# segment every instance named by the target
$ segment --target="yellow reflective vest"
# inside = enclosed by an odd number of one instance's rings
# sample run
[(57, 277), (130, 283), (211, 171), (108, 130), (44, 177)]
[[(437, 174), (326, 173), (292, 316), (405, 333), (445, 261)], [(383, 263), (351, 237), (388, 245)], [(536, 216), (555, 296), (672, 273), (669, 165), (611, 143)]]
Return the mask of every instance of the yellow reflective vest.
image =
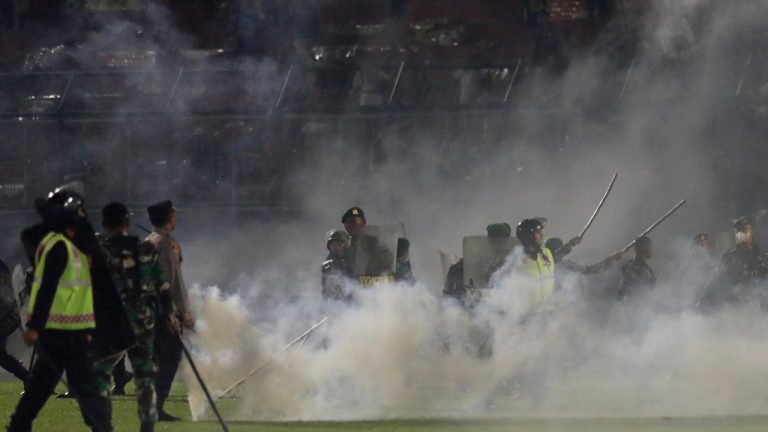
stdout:
[(55, 295), (45, 328), (59, 330), (83, 330), (96, 328), (93, 301), (93, 294), (88, 257), (83, 253), (64, 235), (56, 232), (49, 232), (40, 243), (36, 255), (35, 271), (28, 311), (31, 316), (33, 312), (37, 296), (40, 289), (47, 256), (55, 244), (60, 241), (65, 244), (68, 256), (67, 265), (59, 280)]
[(532, 286), (529, 295), (529, 299), (532, 306), (537, 307), (541, 307), (550, 304), (555, 290), (555, 263), (552, 252), (547, 248), (542, 248), (535, 260), (527, 256), (530, 268), (530, 275), (532, 279)]

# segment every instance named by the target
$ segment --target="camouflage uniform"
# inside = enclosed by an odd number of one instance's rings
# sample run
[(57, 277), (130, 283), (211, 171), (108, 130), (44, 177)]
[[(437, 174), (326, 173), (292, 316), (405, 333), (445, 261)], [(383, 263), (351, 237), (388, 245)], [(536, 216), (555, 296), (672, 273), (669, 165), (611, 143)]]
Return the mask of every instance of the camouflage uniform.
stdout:
[(630, 296), (649, 291), (655, 287), (656, 279), (653, 271), (646, 261), (633, 258), (626, 262), (621, 269), (621, 284), (618, 293), (618, 299), (623, 300)]
[[(139, 419), (143, 423), (155, 423), (157, 419), (155, 384), (158, 367), (154, 346), (156, 325), (166, 325), (164, 318), (175, 312), (166, 275), (159, 261), (159, 255), (154, 245), (148, 241), (140, 241), (137, 236), (117, 235), (102, 240), (101, 244), (117, 287), (121, 295), (138, 341), (127, 353), (134, 370)], [(100, 373), (102, 387), (111, 388), (112, 369), (122, 355), (96, 362)]]
[(768, 303), (762, 289), (762, 282), (768, 275), (768, 259), (757, 245), (746, 246), (742, 245), (737, 245), (723, 255), (721, 262), (716, 271), (716, 275), (710, 283), (703, 299), (703, 306), (709, 308), (720, 306), (724, 304), (748, 302), (755, 295), (761, 300), (763, 307), (768, 307)]

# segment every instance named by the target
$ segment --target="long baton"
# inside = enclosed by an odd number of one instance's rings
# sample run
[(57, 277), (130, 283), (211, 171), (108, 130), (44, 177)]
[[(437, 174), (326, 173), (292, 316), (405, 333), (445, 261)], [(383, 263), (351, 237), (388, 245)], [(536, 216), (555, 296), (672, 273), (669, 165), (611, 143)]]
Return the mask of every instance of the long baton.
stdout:
[(219, 399), (227, 394), (240, 385), (248, 378), (257, 372), (262, 368), (273, 361), (276, 357), (300, 341), (306, 339), (306, 337), (327, 321), (329, 317), (325, 317), (319, 321), (299, 336), (293, 340), (277, 352), (271, 355), (265, 360), (246, 375), (235, 382), (216, 396), (216, 399)]
[(629, 250), (635, 243), (637, 239), (646, 235), (650, 232), (657, 226), (670, 216), (687, 201), (683, 199), (676, 205), (671, 209), (664, 215), (633, 240), (622, 250), (622, 254), (623, 253)]
[(137, 223), (134, 225), (143, 231), (144, 231), (148, 234), (151, 234), (152, 232), (153, 231), (145, 227), (140, 224)]
[(593, 223), (597, 215), (603, 206), (615, 183), (617, 179), (618, 173), (614, 173), (611, 181), (598, 205), (591, 216), (587, 223), (584, 227), (578, 237), (583, 237), (587, 231)]
[(183, 350), (184, 354), (188, 361), (211, 406), (214, 412), (217, 417), (220, 424), (225, 432), (229, 432), (228, 428), (225, 423), (211, 395), (198, 370), (194, 362), (190, 353), (184, 343), (180, 335), (176, 334)]

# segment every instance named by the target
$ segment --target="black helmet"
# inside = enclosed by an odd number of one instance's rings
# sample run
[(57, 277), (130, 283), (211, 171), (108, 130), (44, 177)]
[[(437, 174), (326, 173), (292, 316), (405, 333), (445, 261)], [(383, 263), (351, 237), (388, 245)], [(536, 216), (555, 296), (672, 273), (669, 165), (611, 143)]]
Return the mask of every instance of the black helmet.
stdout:
[(346, 231), (342, 230), (330, 230), (326, 235), (327, 243), (327, 247), (331, 241), (338, 241), (342, 243), (347, 247), (349, 246), (350, 242), (350, 238)]
[(47, 199), (39, 199), (35, 201), (36, 208), (44, 223), (55, 229), (59, 229), (75, 223), (79, 220), (83, 220), (87, 219), (84, 207), (84, 199), (79, 193), (69, 190), (59, 188), (48, 194)]
[(521, 242), (525, 246), (531, 246), (535, 245), (535, 239), (534, 235), (537, 230), (543, 229), (543, 224), (537, 219), (525, 219), (517, 225), (516, 232), (516, 236)]
[(651, 239), (650, 238), (645, 236), (641, 236), (636, 239), (634, 245), (634, 249), (636, 252), (640, 250), (648, 250), (652, 245)]
[(102, 209), (102, 222), (105, 227), (114, 228), (120, 228), (122, 225), (131, 214), (127, 207), (121, 203), (117, 202), (111, 202)]
[(564, 245), (564, 244), (561, 238), (557, 237), (552, 237), (548, 239), (547, 239), (545, 243), (545, 246), (548, 250), (549, 248), (552, 253), (554, 253), (561, 249)]

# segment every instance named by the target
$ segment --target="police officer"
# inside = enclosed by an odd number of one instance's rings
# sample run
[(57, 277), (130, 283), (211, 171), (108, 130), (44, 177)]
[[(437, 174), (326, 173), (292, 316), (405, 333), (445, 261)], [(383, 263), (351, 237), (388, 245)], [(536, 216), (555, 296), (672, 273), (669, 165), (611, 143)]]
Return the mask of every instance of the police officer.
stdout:
[[(194, 321), (188, 303), (187, 291), (181, 270), (182, 257), (180, 245), (171, 235), (176, 227), (176, 217), (177, 213), (169, 199), (152, 205), (147, 208), (149, 218), (154, 227), (153, 231), (146, 239), (154, 246), (158, 253), (161, 266), (168, 279), (172, 300), (177, 316), (183, 327), (194, 328)], [(164, 405), (168, 396), (182, 357), (182, 348), (180, 336), (167, 325), (156, 326), (155, 344), (158, 360), (159, 369), (156, 382), (158, 421), (180, 421), (179, 417), (173, 416), (164, 411)]]
[(531, 305), (535, 308), (547, 307), (553, 297), (555, 286), (555, 261), (552, 252), (544, 246), (543, 224), (537, 219), (525, 219), (518, 224), (516, 230), (516, 236), (522, 244), (526, 262), (533, 284), (531, 292), (529, 293)]
[(624, 264), (621, 269), (621, 280), (618, 295), (618, 300), (624, 300), (631, 296), (634, 296), (644, 292), (647, 292), (655, 287), (656, 280), (654, 272), (647, 261), (652, 257), (652, 243), (649, 237), (643, 236), (636, 239), (634, 246), (635, 256)]
[(23, 382), (26, 382), (28, 375), (28, 371), (22, 366), (21, 362), (6, 351), (7, 337), (11, 335), (16, 329), (20, 328), (21, 323), (19, 309), (11, 281), (10, 268), (0, 259), (0, 367), (5, 369)]
[(343, 278), (350, 276), (348, 259), (347, 255), (350, 242), (350, 236), (343, 230), (330, 230), (326, 236), (326, 246), (329, 252), (328, 256), (321, 266), (321, 273), (322, 293), (325, 298), (340, 300), (349, 300), (349, 296), (344, 294), (343, 285)]
[[(136, 344), (126, 352), (134, 369), (139, 418), (141, 423), (141, 432), (152, 432), (157, 418), (155, 392), (155, 380), (158, 368), (154, 347), (156, 326), (170, 326), (177, 330), (178, 324), (168, 282), (159, 260), (159, 255), (154, 245), (150, 242), (128, 234), (130, 222), (128, 209), (121, 203), (114, 202), (105, 206), (102, 211), (102, 224), (106, 231), (106, 235), (102, 237), (101, 245), (111, 273), (123, 300), (136, 337)], [(97, 369), (104, 374), (103, 379), (104, 383), (109, 383), (111, 370), (114, 364), (111, 358), (97, 362)]]
[(97, 388), (97, 373), (91, 353), (92, 333), (96, 326), (89, 258), (73, 241), (87, 225), (82, 196), (70, 191), (59, 191), (49, 195), (49, 199), (36, 201), (36, 207), (49, 231), (38, 244), (35, 256), (35, 275), (29, 302), (29, 320), (22, 337), (28, 346), (35, 345), (40, 359), (34, 364), (27, 387), (18, 404), (8, 427), (8, 431), (30, 431), (34, 420), (55, 388), (64, 370), (67, 374), (69, 389), (79, 403), (84, 418), (94, 431), (112, 431), (108, 395)]

